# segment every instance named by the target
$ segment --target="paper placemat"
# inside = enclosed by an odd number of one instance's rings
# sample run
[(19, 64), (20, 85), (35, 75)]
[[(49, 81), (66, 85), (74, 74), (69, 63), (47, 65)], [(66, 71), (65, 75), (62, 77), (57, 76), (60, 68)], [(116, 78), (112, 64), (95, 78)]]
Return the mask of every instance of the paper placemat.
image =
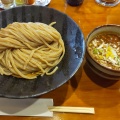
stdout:
[(4, 98), (0, 98), (0, 115), (4, 115), (7, 116), (5, 115), (14, 116), (40, 116), (53, 117), (53, 112), (51, 112), (48, 110), (48, 106), (53, 106), (53, 99), (40, 99), (36, 98), (26, 99), (12, 99)]

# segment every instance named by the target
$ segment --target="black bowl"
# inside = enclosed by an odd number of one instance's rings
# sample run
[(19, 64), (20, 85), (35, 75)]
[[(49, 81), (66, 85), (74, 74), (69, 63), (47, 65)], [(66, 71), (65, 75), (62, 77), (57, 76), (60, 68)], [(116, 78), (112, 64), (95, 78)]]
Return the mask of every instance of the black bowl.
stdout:
[(69, 17), (65, 14), (51, 8), (36, 6), (20, 6), (22, 7), (17, 7), (0, 12), (0, 27), (5, 27), (9, 24), (15, 22), (40, 22), (48, 24), (55, 21), (56, 23), (54, 26), (61, 34), (64, 41), (65, 47), (66, 52), (64, 57), (58, 66), (60, 68), (53, 75), (49, 76), (44, 75), (43, 77), (39, 76), (38, 75), (37, 79), (31, 80), (26, 80), (21, 78), (21, 79), (10, 76), (0, 76), (0, 96), (2, 97), (15, 98), (24, 98), (35, 97), (46, 93), (52, 90), (57, 88), (62, 85), (70, 79), (76, 72), (81, 65), (84, 57), (85, 51), (85, 46), (83, 34), (81, 30), (77, 24)]

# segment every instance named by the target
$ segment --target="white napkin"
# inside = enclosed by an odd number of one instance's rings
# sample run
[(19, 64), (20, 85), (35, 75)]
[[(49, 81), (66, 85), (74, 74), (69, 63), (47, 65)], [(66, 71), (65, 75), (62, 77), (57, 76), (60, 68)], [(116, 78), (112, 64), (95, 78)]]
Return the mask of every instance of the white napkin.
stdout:
[(48, 110), (48, 106), (53, 106), (53, 99), (41, 99), (37, 98), (23, 99), (12, 99), (4, 98), (0, 98), (0, 115), (18, 116), (38, 116), (53, 117), (53, 112), (51, 112)]

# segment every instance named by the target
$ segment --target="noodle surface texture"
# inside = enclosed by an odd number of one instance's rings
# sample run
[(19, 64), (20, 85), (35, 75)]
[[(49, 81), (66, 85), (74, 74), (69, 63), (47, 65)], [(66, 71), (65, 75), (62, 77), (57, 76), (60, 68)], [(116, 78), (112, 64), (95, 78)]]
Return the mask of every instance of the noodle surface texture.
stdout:
[(58, 68), (57, 66), (60, 61), (61, 61), (63, 57), (65, 52), (64, 43), (60, 34), (57, 30), (50, 25), (49, 25), (42, 23), (33, 23), (31, 22), (27, 23), (23, 23), (15, 22), (11, 24), (10, 24), (5, 28), (1, 28), (0, 33), (0, 74), (3, 75), (11, 75), (19, 78), (32, 79), (36, 78), (39, 75), (43, 76), (44, 74), (49, 75), (54, 74)]

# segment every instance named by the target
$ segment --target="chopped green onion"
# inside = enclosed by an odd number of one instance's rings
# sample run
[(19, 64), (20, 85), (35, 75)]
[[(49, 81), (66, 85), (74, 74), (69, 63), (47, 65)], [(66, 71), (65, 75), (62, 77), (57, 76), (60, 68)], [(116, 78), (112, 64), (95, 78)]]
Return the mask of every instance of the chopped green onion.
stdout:
[(99, 50), (98, 52), (98, 49), (94, 48), (93, 50), (93, 54), (98, 54)]

